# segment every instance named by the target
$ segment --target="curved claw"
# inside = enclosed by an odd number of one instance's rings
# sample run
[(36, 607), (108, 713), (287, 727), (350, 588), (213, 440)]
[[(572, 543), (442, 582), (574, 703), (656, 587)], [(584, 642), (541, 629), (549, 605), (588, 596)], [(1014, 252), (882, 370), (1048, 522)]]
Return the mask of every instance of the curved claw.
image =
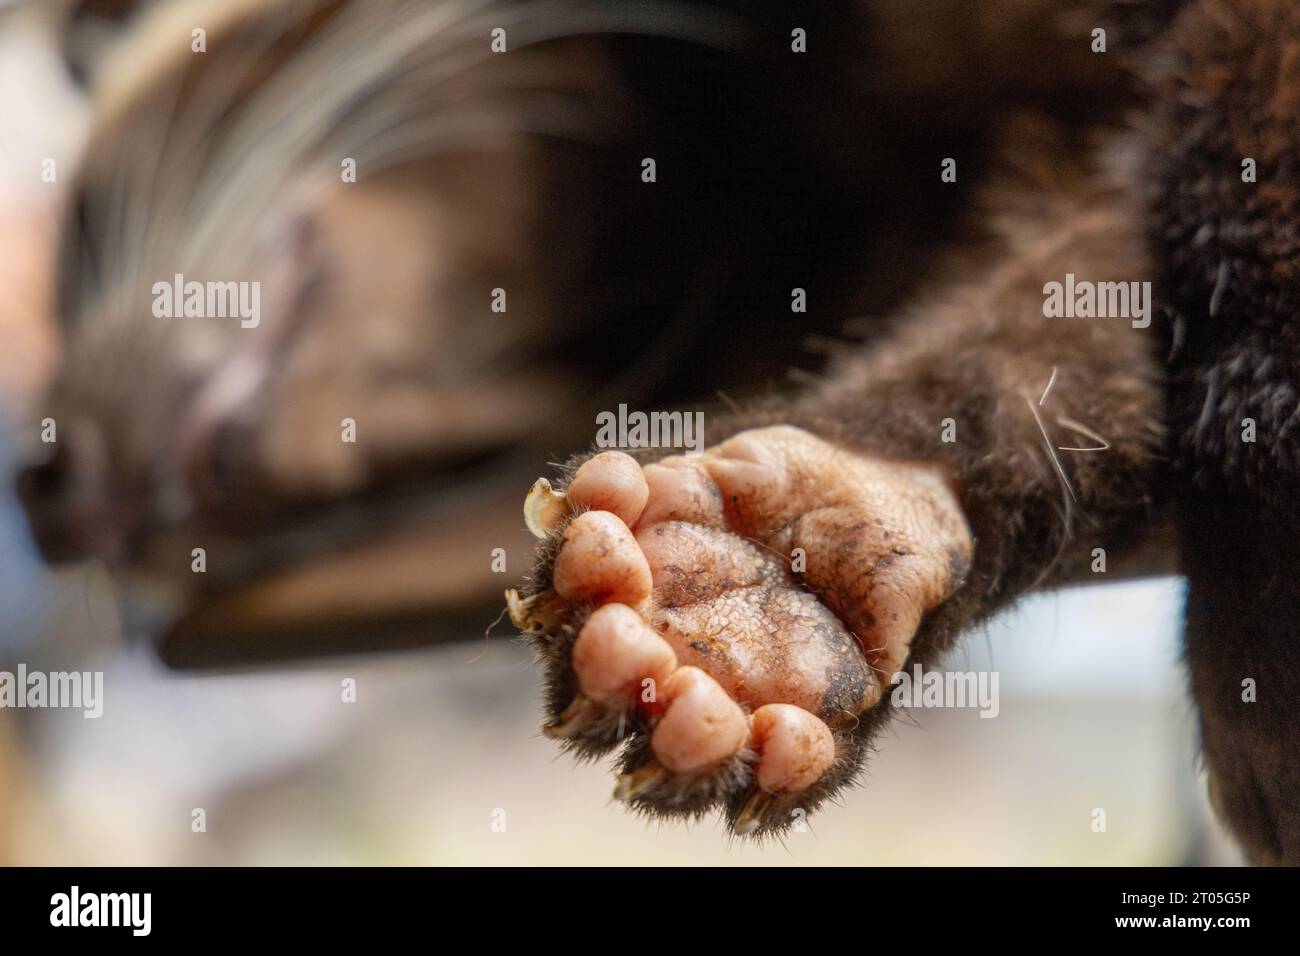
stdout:
[(602, 710), (599, 705), (580, 693), (559, 716), (557, 721), (543, 728), (543, 732), (552, 739), (573, 737), (602, 714)]
[(563, 620), (562, 608), (555, 592), (551, 589), (526, 597), (521, 596), (517, 590), (512, 588), (505, 591), (505, 599), (510, 620), (515, 627), (524, 632), (543, 632), (554, 631)]
[(764, 821), (764, 817), (773, 802), (773, 795), (760, 790), (753, 794), (742, 809), (733, 826), (734, 832), (738, 835), (744, 836), (759, 828)]
[(614, 798), (625, 801), (631, 800), (651, 789), (667, 776), (667, 770), (652, 760), (630, 773), (620, 775), (617, 780)]
[(504, 591), (508, 614), (513, 625), (521, 631), (528, 631), (531, 627), (531, 599), (521, 597), (516, 589), (511, 588)]
[(539, 539), (545, 539), (569, 513), (569, 507), (564, 494), (555, 491), (547, 478), (540, 478), (533, 484), (526, 497), (523, 508), (525, 521), (529, 530)]

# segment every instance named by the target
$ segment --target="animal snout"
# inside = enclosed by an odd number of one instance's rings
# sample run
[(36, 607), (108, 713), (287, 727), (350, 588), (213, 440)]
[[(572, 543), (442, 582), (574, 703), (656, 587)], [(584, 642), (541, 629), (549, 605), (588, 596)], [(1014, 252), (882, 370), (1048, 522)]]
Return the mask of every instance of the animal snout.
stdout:
[(99, 427), (87, 420), (62, 425), (55, 440), (39, 445), (40, 450), (17, 475), (17, 493), (26, 513), (34, 540), (47, 562), (58, 563), (98, 556), (111, 559), (116, 552), (117, 540), (112, 523), (110, 490), (105, 442)]

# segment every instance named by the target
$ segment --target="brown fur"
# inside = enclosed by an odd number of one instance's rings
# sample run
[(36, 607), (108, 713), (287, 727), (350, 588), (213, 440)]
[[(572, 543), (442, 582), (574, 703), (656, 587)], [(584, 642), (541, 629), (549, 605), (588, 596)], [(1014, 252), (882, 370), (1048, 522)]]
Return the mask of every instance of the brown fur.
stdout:
[[(1152, 235), (1161, 266), (1160, 291), (1170, 317), (1162, 327), (1169, 363), (1168, 413), (1180, 550), (1189, 582), (1186, 629), (1191, 689), (1197, 701), (1212, 800), (1254, 862), (1300, 864), (1300, 443), (1300, 172), (1300, 8), (1285, 0), (1206, 0), (1191, 7), (1174, 29), (1173, 56), (1152, 77), (1160, 91), (1158, 114), (1150, 129)], [(1242, 182), (1242, 160), (1250, 156), (1258, 162), (1257, 183)], [(1241, 441), (1246, 417), (1256, 422), (1256, 442)], [(1245, 680), (1254, 681), (1257, 700), (1246, 701)]]
[[(929, 667), (965, 632), (1024, 592), (1079, 573), (1099, 545), (1119, 557), (1155, 525), (1162, 439), (1159, 379), (1154, 330), (1133, 328), (1127, 318), (1044, 318), (1044, 284), (1073, 272), (1082, 281), (1142, 280), (1151, 270), (1122, 141), (1103, 136), (1092, 148), (1046, 122), (1019, 120), (1006, 129), (1006, 155), (983, 199), (996, 224), (983, 252), (953, 269), (950, 283), (900, 315), (898, 332), (842, 356), (821, 383), (792, 399), (778, 399), (747, 413), (715, 419), (707, 435), (711, 445), (742, 429), (776, 423), (797, 425), (847, 448), (894, 458), (948, 462), (975, 538), (975, 557), (964, 588), (924, 619), (910, 658)], [(808, 813), (857, 777), (870, 742), (891, 716), (887, 700), (838, 737), (836, 766), (814, 789), (792, 801)], [(583, 622), (581, 614), (566, 623), (562, 636), (538, 635), (553, 717), (577, 692), (568, 664), (568, 647)], [(1107, 451), (1070, 453), (1056, 448), (1078, 446), (1083, 437), (1062, 422), (1080, 422), (1109, 442)], [(645, 795), (641, 803), (668, 811), (685, 803), (696, 813), (699, 805), (676, 791)], [(582, 744), (588, 754), (605, 750), (617, 740), (607, 721)], [(788, 813), (770, 812), (763, 832), (779, 832), (791, 825)], [(646, 756), (639, 737), (621, 761), (627, 770)], [(545, 586), (554, 549), (548, 548), (534, 580)], [(956, 442), (940, 441), (945, 418), (956, 421)], [(735, 817), (744, 801), (732, 792), (728, 811)], [(628, 734), (646, 729), (630, 723)]]
[[(804, 13), (817, 56), (787, 56), (789, 17), (780, 3), (710, 4), (700, 15), (744, 10), (748, 38), (734, 49), (607, 37), (540, 49), (577, 51), (584, 67), (556, 86), (593, 110), (599, 135), (579, 147), (517, 143), (527, 188), (510, 195), (564, 214), (538, 221), (522, 214), (506, 232), (541, 279), (547, 264), (574, 268), (539, 289), (530, 320), (487, 350), (499, 358), (520, 347), (551, 374), (561, 361), (580, 399), (571, 409), (521, 400), (515, 408), (551, 411), (539, 443), (554, 453), (608, 400), (675, 401), (762, 383), (785, 368), (823, 372), (795, 347), (805, 333), (833, 331), (845, 313), (893, 314), (895, 320), (867, 346), (839, 343), (821, 381), (711, 422), (711, 441), (756, 424), (794, 423), (855, 449), (946, 461), (957, 476), (977, 547), (966, 587), (922, 622), (913, 659), (932, 662), (966, 629), (1031, 588), (1087, 578), (1092, 548), (1104, 547), (1113, 566), (1171, 510), (1189, 578), (1188, 657), (1217, 804), (1256, 861), (1300, 862), (1300, 665), (1293, 632), (1300, 618), (1296, 423), (1300, 384), (1298, 310), (1300, 37), (1295, 8), (1283, 0), (1207, 0), (1143, 4), (878, 0), (862, 6), (832, 3)], [(133, 521), (122, 559), (133, 567), (156, 562), (168, 534), (188, 546), (197, 530), (230, 531), (244, 575), (286, 563), (239, 481), (218, 508), (172, 523), (152, 511), (157, 479), (176, 479), (177, 409), (196, 386), (164, 344), (115, 322), (131, 277), (97, 271), (120, 236), (93, 216), (159, 143), (169, 98), (230, 82), (249, 66), (237, 43), (201, 60), (160, 50), (147, 28), (104, 98), (93, 154), (65, 235), (62, 306), (71, 344), (52, 408), (100, 418), (113, 450), (111, 495)], [(315, 457), (297, 415), (329, 404), (320, 389), (342, 370), (348, 402), (369, 395), (375, 369), (353, 366), (355, 322), (309, 311), (324, 360), (287, 363), (289, 384), (256, 404), (252, 432), (265, 425), (279, 454), (234, 458), (237, 473), (274, 498), (273, 518), (295, 522), (311, 507), (346, 511), (353, 493), (385, 494), (448, 467), (446, 433), (409, 414), (369, 471)], [(358, 204), (332, 200), (305, 212), (318, 257), (358, 261), (346, 240), (373, 231), (373, 216), (400, 206), (418, 233), (436, 188), (430, 166), (388, 176)], [(1117, 319), (1044, 319), (1042, 285), (1067, 273), (1111, 281), (1156, 277), (1165, 311), (1147, 331)], [(394, 331), (413, 357), (435, 345), (461, 350), (468, 325), (440, 338), (425, 299), (382, 281), (362, 241), (359, 267), (338, 269), (334, 294), (394, 293)], [(242, 108), (294, 60), (298, 41), (364, 0), (320, 0), (318, 18), (284, 37), (235, 90), (214, 131), (237, 130)], [(805, 808), (849, 782), (890, 710), (884, 704), (839, 744), (842, 759)], [(125, 192), (147, 204), (168, 184), (185, 195), (205, 180), (192, 152), (176, 152), (165, 166), (178, 180), (133, 179)], [(566, 650), (581, 615), (543, 648), (553, 710), (572, 697)], [(257, 38), (284, 6), (248, 1), (214, 27), (214, 34)], [(486, 268), (442, 299), (459, 316), (499, 280)], [(657, 192), (627, 187), (622, 176), (653, 149), (665, 174)], [(785, 298), (791, 286), (807, 287), (813, 311), (792, 323)], [(711, 792), (662, 794), (656, 805), (692, 812)], [(1085, 53), (1091, 26), (1106, 26), (1114, 56)], [(959, 184), (939, 185), (936, 158), (961, 156)], [(234, 250), (251, 248), (247, 222), (225, 222)], [(454, 211), (466, 224), (497, 191), (491, 188)], [(672, 79), (649, 67), (664, 50), (681, 55)], [(1123, 110), (1141, 110), (1139, 137), (1116, 129)], [(966, 250), (960, 259), (934, 257), (937, 235)], [(1258, 159), (1259, 183), (1240, 182), (1240, 159)], [(1238, 441), (1241, 418), (1256, 419), (1259, 442)], [(267, 206), (292, 222), (301, 212), (268, 195)], [(1105, 452), (1057, 451), (1102, 436)], [(1258, 702), (1241, 702), (1241, 680), (1257, 680)], [(938, 440), (943, 419), (956, 421), (957, 443)], [(1147, 88), (1133, 85), (1123, 65), (1141, 65)], [(1188, 8), (1171, 34), (1164, 24), (1178, 6)], [(414, 249), (431, 263), (437, 243)], [(471, 250), (492, 260), (490, 240)]]

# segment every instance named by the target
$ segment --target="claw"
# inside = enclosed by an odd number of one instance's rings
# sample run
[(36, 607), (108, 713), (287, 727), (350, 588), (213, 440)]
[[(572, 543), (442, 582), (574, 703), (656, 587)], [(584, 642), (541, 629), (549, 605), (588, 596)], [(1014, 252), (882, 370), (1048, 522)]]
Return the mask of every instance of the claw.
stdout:
[(559, 716), (556, 722), (543, 728), (543, 732), (552, 739), (567, 738), (576, 735), (602, 713), (600, 706), (583, 695), (579, 693)]
[(508, 589), (505, 593), (505, 599), (510, 620), (518, 630), (529, 632), (554, 632), (563, 622), (563, 609), (554, 591), (550, 589), (524, 598), (514, 589)]
[(617, 780), (614, 796), (618, 800), (628, 801), (640, 796), (666, 778), (667, 770), (652, 760), (631, 773), (620, 775)]
[(548, 479), (540, 477), (533, 485), (527, 495), (524, 504), (524, 516), (527, 527), (537, 538), (545, 540), (570, 511), (564, 494), (554, 491)]
[(733, 829), (736, 834), (742, 836), (751, 833), (760, 827), (764, 821), (764, 817), (773, 802), (773, 795), (760, 790), (754, 793), (744, 806), (733, 825)]
[(530, 610), (533, 603), (533, 598), (522, 598), (516, 589), (511, 588), (505, 591), (505, 598), (510, 619), (516, 628), (522, 631), (531, 630), (531, 619)]

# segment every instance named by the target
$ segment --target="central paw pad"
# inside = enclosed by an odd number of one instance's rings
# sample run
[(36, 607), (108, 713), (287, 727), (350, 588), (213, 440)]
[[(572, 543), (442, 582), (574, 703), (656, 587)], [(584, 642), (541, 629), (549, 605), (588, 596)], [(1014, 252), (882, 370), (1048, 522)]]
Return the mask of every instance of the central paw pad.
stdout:
[(861, 763), (860, 716), (877, 704), (894, 673), (901, 668), (921, 615), (955, 590), (970, 560), (970, 535), (952, 492), (937, 470), (850, 453), (797, 428), (780, 426), (741, 433), (697, 458), (671, 457), (643, 467), (622, 452), (599, 453), (580, 466), (562, 496), (540, 479), (524, 504), (529, 527), (548, 538), (530, 595), (507, 594), (513, 622), (532, 635), (546, 669), (552, 719), (545, 731), (582, 755), (595, 756), (623, 746), (617, 796), (644, 811), (693, 817), (721, 805), (735, 833), (779, 831), (852, 779)]

